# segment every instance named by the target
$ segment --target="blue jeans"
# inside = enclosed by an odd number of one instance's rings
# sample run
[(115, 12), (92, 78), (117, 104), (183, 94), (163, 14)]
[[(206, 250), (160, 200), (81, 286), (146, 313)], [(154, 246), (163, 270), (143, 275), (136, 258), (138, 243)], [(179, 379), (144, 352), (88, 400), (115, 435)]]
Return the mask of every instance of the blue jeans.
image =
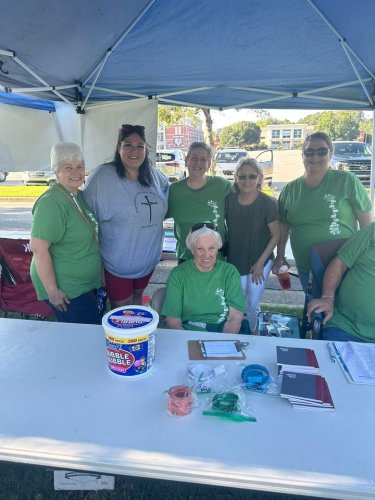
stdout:
[[(309, 272), (306, 272), (298, 270), (298, 273), (299, 277), (303, 290), (306, 295), (307, 291), (309, 278)], [(318, 288), (316, 284), (313, 279), (312, 286), (312, 294), (311, 292), (312, 297), (316, 298), (320, 298), (321, 294), (321, 292)]]
[(68, 310), (64, 311), (60, 311), (52, 304), (48, 300), (46, 301), (52, 308), (57, 320), (60, 322), (88, 324), (101, 324), (101, 317), (99, 313), (96, 296), (94, 292), (88, 292), (70, 300), (70, 303), (66, 305)]
[(362, 340), (347, 332), (338, 327), (332, 326), (333, 327), (329, 327), (323, 328), (322, 335), (322, 340), (337, 341), (346, 341), (359, 342), (363, 342)]

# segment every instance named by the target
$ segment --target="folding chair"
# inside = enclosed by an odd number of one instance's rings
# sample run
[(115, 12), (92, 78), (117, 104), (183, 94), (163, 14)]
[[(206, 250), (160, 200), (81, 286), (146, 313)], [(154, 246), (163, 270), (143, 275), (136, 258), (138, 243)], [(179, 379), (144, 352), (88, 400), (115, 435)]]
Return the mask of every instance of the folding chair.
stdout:
[(48, 316), (53, 316), (53, 312), (49, 305), (42, 301), (38, 301), (30, 276), (30, 267), (32, 256), (29, 240), (19, 239), (0, 238), (0, 264), (1, 268), (0, 291), (0, 308), (7, 318), (8, 313), (18, 312), (25, 317), (36, 316), (42, 319)]

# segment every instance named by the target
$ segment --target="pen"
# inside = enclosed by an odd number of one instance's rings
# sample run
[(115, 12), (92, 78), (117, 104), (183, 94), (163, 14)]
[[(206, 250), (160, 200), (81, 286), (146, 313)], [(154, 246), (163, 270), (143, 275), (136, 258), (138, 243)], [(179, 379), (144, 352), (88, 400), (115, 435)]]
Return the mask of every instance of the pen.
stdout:
[(199, 340), (199, 344), (201, 349), (202, 355), (202, 356), (206, 358), (207, 356), (206, 350), (204, 344), (202, 340)]
[(327, 344), (327, 347), (332, 361), (335, 362), (336, 362), (336, 358), (335, 353), (333, 349), (332, 345), (329, 341)]
[(349, 378), (349, 380), (352, 380), (349, 370), (346, 365), (340, 353), (335, 344), (336, 343), (332, 343), (333, 348), (341, 365)]

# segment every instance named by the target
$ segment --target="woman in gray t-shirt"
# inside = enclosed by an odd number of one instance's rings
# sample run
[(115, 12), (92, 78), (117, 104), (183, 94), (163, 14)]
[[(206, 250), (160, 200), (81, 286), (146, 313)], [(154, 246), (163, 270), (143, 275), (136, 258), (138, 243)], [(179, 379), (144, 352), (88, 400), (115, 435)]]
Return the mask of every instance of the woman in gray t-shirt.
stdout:
[(141, 304), (143, 292), (161, 255), (163, 238), (163, 221), (166, 215), (169, 185), (168, 179), (164, 174), (152, 167), (149, 159), (144, 126), (124, 124), (120, 130), (113, 162), (99, 166), (89, 177), (84, 190), (85, 199), (92, 208), (99, 223), (99, 240), (104, 266), (107, 292), (113, 308), (129, 304)]

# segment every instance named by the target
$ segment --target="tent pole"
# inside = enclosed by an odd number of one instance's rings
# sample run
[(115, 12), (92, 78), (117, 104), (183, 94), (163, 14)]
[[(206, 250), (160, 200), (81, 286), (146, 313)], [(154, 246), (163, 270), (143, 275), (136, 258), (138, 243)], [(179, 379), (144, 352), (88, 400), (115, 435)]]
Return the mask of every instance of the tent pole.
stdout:
[(375, 130), (375, 110), (373, 110), (372, 115), (373, 124), (372, 131), (372, 146), (371, 165), (370, 186), (370, 199), (373, 206), (374, 206), (374, 187), (375, 175), (374, 177), (375, 169), (375, 150), (374, 146), (375, 146), (374, 140)]

